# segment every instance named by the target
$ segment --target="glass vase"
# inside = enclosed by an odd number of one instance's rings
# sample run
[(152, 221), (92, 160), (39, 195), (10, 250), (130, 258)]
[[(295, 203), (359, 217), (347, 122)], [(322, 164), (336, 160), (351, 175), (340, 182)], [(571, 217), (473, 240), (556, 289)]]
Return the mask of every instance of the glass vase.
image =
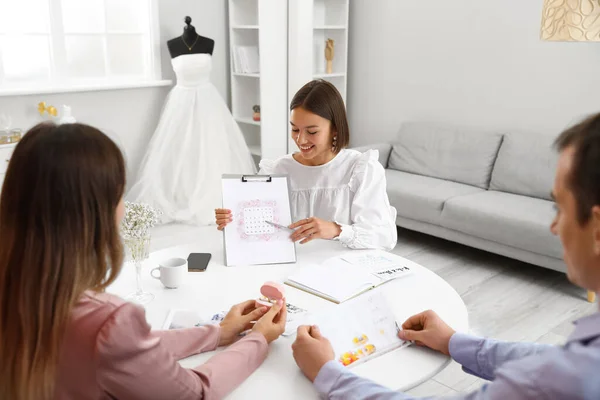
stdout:
[(150, 302), (155, 298), (154, 294), (144, 291), (142, 283), (142, 277), (141, 275), (143, 263), (149, 256), (150, 240), (150, 235), (148, 234), (141, 237), (137, 237), (124, 239), (124, 243), (126, 247), (131, 260), (135, 266), (136, 272), (136, 291), (127, 296), (126, 299), (139, 304), (146, 304)]

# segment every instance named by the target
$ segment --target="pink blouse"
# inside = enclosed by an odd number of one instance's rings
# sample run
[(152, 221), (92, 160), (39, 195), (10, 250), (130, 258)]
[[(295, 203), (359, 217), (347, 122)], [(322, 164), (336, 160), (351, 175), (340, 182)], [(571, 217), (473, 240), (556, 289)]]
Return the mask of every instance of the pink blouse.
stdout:
[(219, 399), (224, 397), (260, 366), (266, 357), (268, 346), (264, 336), (258, 333), (252, 333), (212, 357), (204, 364), (191, 369), (185, 369), (178, 364), (177, 360), (199, 353), (217, 349), (221, 329), (218, 325), (167, 331), (152, 331), (146, 321), (144, 309), (110, 294), (86, 292), (74, 308), (64, 339), (59, 360), (55, 399)]

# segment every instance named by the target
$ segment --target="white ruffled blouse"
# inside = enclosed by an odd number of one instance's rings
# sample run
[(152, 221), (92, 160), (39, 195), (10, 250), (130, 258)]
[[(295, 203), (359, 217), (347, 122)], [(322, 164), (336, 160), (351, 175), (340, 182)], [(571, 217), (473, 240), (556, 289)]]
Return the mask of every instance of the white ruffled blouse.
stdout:
[(343, 149), (332, 161), (320, 166), (305, 166), (294, 159), (290, 154), (275, 160), (261, 160), (260, 165), (260, 174), (288, 175), (290, 180), (292, 216), (294, 222), (305, 218), (314, 217), (335, 222), (341, 226), (343, 232), (336, 239), (349, 248), (358, 249), (392, 249), (397, 242), (396, 211), (390, 204), (386, 190), (386, 180), (384, 168), (378, 161), (378, 150), (372, 150), (362, 153), (355, 150)]

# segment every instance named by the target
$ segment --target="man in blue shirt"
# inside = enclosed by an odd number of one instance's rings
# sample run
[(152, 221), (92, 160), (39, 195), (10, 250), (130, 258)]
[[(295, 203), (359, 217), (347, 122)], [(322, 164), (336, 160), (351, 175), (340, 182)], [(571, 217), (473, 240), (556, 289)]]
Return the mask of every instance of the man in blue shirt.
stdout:
[[(433, 311), (426, 311), (407, 319), (399, 334), (400, 338), (414, 341), (450, 356), (463, 366), (464, 371), (490, 381), (475, 392), (453, 397), (459, 399), (600, 399), (600, 311), (577, 321), (575, 330), (563, 347), (524, 343), (510, 343), (475, 337), (455, 332)], [(600, 113), (561, 133), (555, 143), (560, 155), (552, 194), (556, 204), (556, 216), (550, 227), (552, 233), (559, 236), (563, 246), (568, 278), (575, 284), (596, 293), (600, 293)], [(318, 327), (301, 326), (298, 330), (298, 337), (293, 345), (294, 357), (301, 370), (313, 383), (322, 396), (333, 399), (412, 399), (408, 395), (391, 390), (355, 375), (333, 359), (334, 353), (329, 341), (320, 334)]]

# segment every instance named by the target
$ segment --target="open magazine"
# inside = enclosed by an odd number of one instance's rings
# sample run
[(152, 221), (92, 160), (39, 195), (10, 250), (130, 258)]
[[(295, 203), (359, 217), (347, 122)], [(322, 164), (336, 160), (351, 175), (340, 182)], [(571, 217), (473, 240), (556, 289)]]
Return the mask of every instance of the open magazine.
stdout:
[[(383, 293), (377, 291), (367, 293), (334, 307), (328, 307), (325, 311), (309, 313), (305, 310), (290, 304), (286, 304), (288, 315), (284, 336), (295, 335), (298, 325), (318, 325), (322, 335), (330, 341), (334, 350), (336, 360), (344, 366), (352, 367), (359, 364), (399, 348), (408, 346), (411, 342), (401, 340), (397, 335), (400, 329)], [(210, 315), (203, 315), (196, 311), (181, 309), (174, 309), (169, 312), (162, 329), (177, 329), (201, 326), (209, 324), (217, 324), (222, 321), (225, 316), (226, 312), (220, 312)]]
[[(219, 324), (225, 317), (227, 311), (221, 311), (211, 314), (206, 315), (194, 310), (184, 309), (171, 309), (163, 324), (163, 329), (167, 330), (172, 329), (178, 329), (203, 326), (210, 324)], [(298, 326), (302, 324), (307, 315), (307, 311), (290, 303), (286, 303), (286, 306), (288, 314), (284, 336), (288, 336), (295, 333)]]
[(312, 315), (307, 318), (308, 323), (318, 326), (323, 336), (329, 339), (335, 352), (335, 359), (344, 366), (353, 366), (401, 347), (409, 346), (410, 342), (401, 340), (397, 335), (400, 329), (384, 295), (379, 292), (365, 294), (333, 308), (328, 309), (324, 312)]

